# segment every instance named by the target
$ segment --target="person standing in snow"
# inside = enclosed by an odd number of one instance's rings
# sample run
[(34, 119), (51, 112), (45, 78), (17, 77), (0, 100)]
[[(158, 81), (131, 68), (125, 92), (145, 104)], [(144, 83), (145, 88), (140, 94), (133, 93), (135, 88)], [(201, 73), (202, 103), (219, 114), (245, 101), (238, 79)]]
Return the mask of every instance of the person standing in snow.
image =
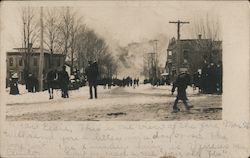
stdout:
[(47, 74), (46, 78), (47, 80), (47, 86), (49, 95), (49, 99), (53, 99), (53, 91), (56, 78), (56, 74), (53, 68), (51, 68)]
[(18, 82), (18, 77), (17, 73), (16, 73), (12, 75), (10, 83), (10, 94), (13, 95), (19, 95)]
[(85, 71), (87, 78), (87, 80), (89, 84), (89, 88), (90, 98), (88, 99), (93, 99), (93, 94), (92, 90), (94, 87), (94, 95), (97, 100), (97, 81), (99, 73), (98, 68), (97, 62), (94, 62), (94, 63), (91, 61), (88, 62), (89, 64)]
[(172, 94), (172, 96), (174, 92), (177, 87), (177, 94), (176, 99), (174, 103), (173, 110), (173, 112), (177, 112), (181, 110), (177, 107), (178, 100), (182, 100), (185, 106), (186, 110), (188, 110), (193, 106), (189, 106), (187, 102), (188, 99), (186, 93), (187, 86), (190, 85), (190, 77), (185, 70), (182, 70), (173, 84), (172, 91), (171, 89)]
[(66, 70), (66, 66), (63, 66), (62, 69), (62, 71), (60, 71), (59, 78), (60, 87), (62, 92), (62, 98), (69, 98), (68, 90), (69, 80), (69, 76), (67, 71)]

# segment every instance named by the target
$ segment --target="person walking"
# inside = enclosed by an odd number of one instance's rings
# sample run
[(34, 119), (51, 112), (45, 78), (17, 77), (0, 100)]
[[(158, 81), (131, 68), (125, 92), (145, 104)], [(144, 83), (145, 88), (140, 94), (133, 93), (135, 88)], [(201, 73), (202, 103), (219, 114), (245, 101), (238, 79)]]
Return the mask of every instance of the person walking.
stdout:
[(89, 64), (86, 70), (85, 71), (87, 78), (87, 80), (89, 84), (89, 88), (90, 98), (88, 99), (93, 99), (93, 93), (92, 89), (94, 88), (94, 95), (97, 100), (97, 81), (98, 75), (99, 75), (97, 62), (94, 62), (94, 63), (91, 61), (88, 62)]
[(188, 110), (193, 106), (189, 106), (187, 102), (188, 99), (186, 93), (187, 86), (190, 85), (190, 77), (185, 70), (182, 70), (173, 84), (172, 91), (171, 89), (172, 94), (172, 96), (174, 92), (177, 87), (177, 94), (174, 104), (173, 108), (173, 112), (177, 112), (181, 110), (177, 107), (178, 100), (182, 100), (185, 106), (186, 110)]
[(63, 65), (62, 70), (59, 75), (59, 82), (62, 93), (62, 98), (69, 98), (68, 90), (69, 80), (69, 76), (67, 71), (66, 70), (66, 66), (64, 66)]

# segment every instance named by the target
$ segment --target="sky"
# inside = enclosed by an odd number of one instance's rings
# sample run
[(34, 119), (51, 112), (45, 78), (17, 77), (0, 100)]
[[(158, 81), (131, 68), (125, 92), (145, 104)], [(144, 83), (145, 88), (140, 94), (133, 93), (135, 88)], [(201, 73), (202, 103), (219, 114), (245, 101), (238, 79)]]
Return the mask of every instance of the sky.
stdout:
[(169, 24), (169, 21), (182, 20), (191, 22), (189, 25), (184, 25), (181, 29), (181, 38), (189, 38), (194, 35), (190, 31), (192, 28), (192, 22), (196, 19), (202, 18), (208, 13), (212, 16), (218, 16), (218, 4), (206, 2), (201, 3), (183, 2), (177, 2), (171, 1), (167, 2), (159, 1), (146, 1), (142, 2), (138, 1), (133, 2), (131, 1), (126, 1), (116, 2), (117, 1), (108, 2), (110, 1), (80, 2), (75, 1), (75, 3), (67, 2), (62, 3), (56, 2), (45, 2), (41, 3), (31, 2), (6, 2), (2, 3), (2, 16), (4, 35), (6, 42), (6, 48), (9, 49), (13, 47), (18, 47), (21, 43), (22, 34), (20, 12), (20, 6), (25, 6), (29, 5), (34, 6), (74, 6), (74, 9), (77, 10), (78, 14), (84, 17), (84, 21), (89, 27), (94, 29), (99, 34), (105, 38), (110, 43), (117, 43), (123, 46), (133, 42), (139, 42), (145, 39), (154, 39), (158, 34), (163, 34), (169, 37), (176, 36), (176, 26), (173, 24)]
[[(35, 7), (38, 12), (38, 20), (39, 18), (39, 6), (44, 6), (45, 12), (48, 7), (60, 7), (71, 6), (76, 11), (78, 15), (83, 17), (83, 21), (88, 27), (92, 29), (98, 34), (105, 39), (111, 49), (115, 54), (118, 46), (126, 46), (130, 43), (136, 42), (145, 45), (145, 41), (153, 40), (164, 37), (165, 46), (163, 43), (159, 49), (160, 59), (160, 64), (164, 67), (166, 59), (166, 51), (169, 39), (177, 36), (177, 26), (174, 24), (170, 24), (169, 21), (174, 21), (178, 20), (191, 22), (190, 24), (186, 24), (181, 27), (181, 39), (193, 38), (197, 38), (197, 35), (193, 33), (194, 23), (204, 18), (208, 15), (213, 18), (220, 18), (220, 2), (211, 2), (173, 1), (91, 1), (57, 2), (50, 2), (46, 1), (42, 2), (16, 2), (7, 2), (1, 3), (1, 19), (2, 23), (1, 27), (3, 44), (2, 51), (5, 52), (15, 47), (22, 47), (22, 25), (20, 11), (21, 6), (30, 6)], [(137, 71), (133, 74), (138, 74), (139, 68), (142, 64), (142, 55), (136, 57), (140, 62), (134, 67), (138, 67)], [(131, 70), (127, 69), (126, 73)], [(133, 51), (129, 53), (137, 53)], [(123, 68), (121, 71), (125, 72)], [(152, 50), (146, 50), (147, 52)]]

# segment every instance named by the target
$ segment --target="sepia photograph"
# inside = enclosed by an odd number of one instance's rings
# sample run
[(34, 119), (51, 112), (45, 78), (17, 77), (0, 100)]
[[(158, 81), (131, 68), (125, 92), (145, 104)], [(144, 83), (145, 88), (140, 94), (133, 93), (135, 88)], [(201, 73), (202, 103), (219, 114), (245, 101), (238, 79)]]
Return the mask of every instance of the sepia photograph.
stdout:
[(83, 6), (48, 6), (12, 5), (4, 12), (8, 18), (4, 19), (6, 51), (6, 121), (171, 121), (194, 120), (222, 120), (223, 70), (223, 47), (221, 21), (219, 14), (219, 9), (207, 8), (209, 9), (198, 8), (194, 5), (176, 7), (156, 4), (141, 6), (131, 2), (102, 3), (104, 5), (94, 5), (90, 2), (86, 2)]
[(127, 0), (109, 1), (104, 0), (90, 1), (70, 1), (0, 1), (0, 81), (0, 157), (7, 158), (247, 158), (250, 152), (249, 143), (250, 117), (249, 88), (250, 56), (249, 49), (250, 33), (249, 2), (245, 1), (164, 1), (160, 0), (134, 1)]

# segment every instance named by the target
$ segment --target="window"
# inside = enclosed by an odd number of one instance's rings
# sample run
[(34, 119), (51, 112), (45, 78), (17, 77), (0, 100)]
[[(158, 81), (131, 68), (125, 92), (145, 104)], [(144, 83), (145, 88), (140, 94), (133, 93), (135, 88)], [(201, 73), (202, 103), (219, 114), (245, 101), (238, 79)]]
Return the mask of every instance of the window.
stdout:
[(172, 55), (172, 51), (169, 51), (168, 54), (170, 57)]
[(21, 57), (19, 60), (19, 66), (23, 66), (23, 59)]
[(13, 66), (13, 57), (10, 57), (9, 60), (9, 66)]
[(37, 66), (38, 64), (37, 58), (34, 58), (33, 62), (33, 66)]

